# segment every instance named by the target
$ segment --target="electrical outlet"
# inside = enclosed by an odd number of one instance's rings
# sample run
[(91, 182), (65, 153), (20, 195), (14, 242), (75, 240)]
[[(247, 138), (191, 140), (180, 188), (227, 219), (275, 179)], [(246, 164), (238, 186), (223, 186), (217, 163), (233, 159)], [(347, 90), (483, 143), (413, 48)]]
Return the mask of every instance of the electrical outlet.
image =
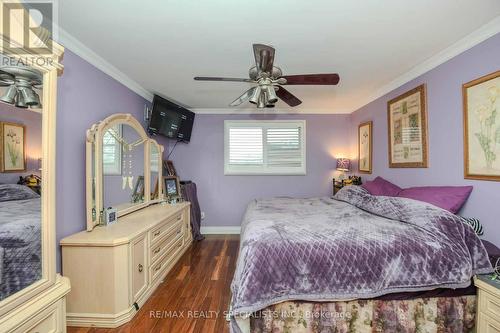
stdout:
[(201, 219), (204, 220), (205, 218), (205, 212), (201, 212)]

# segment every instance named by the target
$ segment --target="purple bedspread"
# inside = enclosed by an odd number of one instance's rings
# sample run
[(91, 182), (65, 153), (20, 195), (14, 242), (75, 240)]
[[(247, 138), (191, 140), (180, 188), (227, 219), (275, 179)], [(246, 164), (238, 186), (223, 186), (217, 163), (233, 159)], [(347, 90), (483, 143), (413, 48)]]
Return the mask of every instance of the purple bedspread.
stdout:
[(372, 196), (360, 186), (345, 187), (333, 198), (298, 199), (280, 198), (253, 201), (249, 205), (242, 224), (240, 251), (236, 270), (232, 285), (232, 314), (244, 316), (273, 304), (287, 300), (331, 301), (375, 297), (389, 293), (428, 290), (436, 288), (462, 288), (468, 286), (473, 275), (492, 271), (486, 250), (471, 228), (462, 223), (455, 215), (429, 204), (405, 198)]

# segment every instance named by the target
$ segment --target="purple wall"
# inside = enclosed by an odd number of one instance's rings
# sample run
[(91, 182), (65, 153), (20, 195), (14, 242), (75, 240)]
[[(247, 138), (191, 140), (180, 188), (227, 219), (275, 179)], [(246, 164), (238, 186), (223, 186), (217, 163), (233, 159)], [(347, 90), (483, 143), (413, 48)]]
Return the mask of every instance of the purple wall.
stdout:
[[(60, 271), (60, 257), (59, 240), (62, 238), (85, 229), (86, 225), (85, 200), (85, 132), (94, 123), (114, 113), (130, 113), (142, 122), (143, 117), (143, 111), (146, 100), (109, 76), (105, 74), (67, 49), (66, 49), (63, 61), (65, 67), (64, 73), (58, 81), (57, 142), (57, 221), (58, 271)], [(159, 144), (166, 144), (160, 138)]]
[[(182, 180), (191, 180), (197, 183), (198, 189), (198, 198), (202, 209), (206, 214), (206, 218), (202, 222), (202, 226), (239, 226), (247, 205), (252, 199), (277, 196), (288, 196), (301, 197), (330, 195), (332, 190), (332, 178), (334, 174), (335, 156), (346, 156), (346, 151), (349, 147), (350, 115), (272, 115), (268, 116), (248, 115), (203, 115), (197, 114), (195, 120), (192, 137), (189, 144), (178, 144), (171, 157)], [(269, 120), (306, 119), (307, 176), (224, 176), (224, 122), (226, 120)]]
[[(381, 176), (403, 187), (421, 185), (474, 185), (474, 191), (460, 214), (467, 216), (479, 218), (485, 227), (485, 233), (484, 238), (500, 245), (500, 207), (499, 203), (500, 193), (500, 182), (464, 180), (463, 159), (463, 149), (462, 84), (500, 69), (500, 33), (382, 97), (357, 110), (352, 116), (351, 150), (357, 149), (357, 127), (359, 123), (370, 120), (374, 121), (373, 176)], [(388, 164), (387, 119), (387, 101), (423, 83), (427, 84), (427, 97), (429, 140), (429, 169), (389, 169)]]
[(40, 166), (38, 159), (42, 156), (41, 144), (42, 136), (42, 117), (40, 113), (38, 113), (24, 109), (17, 108), (13, 106), (0, 102), (0, 122), (9, 122), (23, 124), (26, 129), (25, 137), (26, 137), (25, 149), (26, 161), (26, 171), (19, 173), (15, 172), (0, 173), (0, 184), (18, 183), (19, 176), (25, 176), (31, 174), (40, 174), (39, 170)]

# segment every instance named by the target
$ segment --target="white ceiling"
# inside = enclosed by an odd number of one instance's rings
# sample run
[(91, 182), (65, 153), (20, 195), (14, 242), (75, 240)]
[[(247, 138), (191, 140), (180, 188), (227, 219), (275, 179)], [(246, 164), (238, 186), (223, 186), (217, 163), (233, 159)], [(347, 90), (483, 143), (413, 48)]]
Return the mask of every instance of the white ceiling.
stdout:
[[(287, 88), (304, 102), (293, 111), (316, 113), (350, 113), (366, 103), (385, 87), (405, 79), (404, 74), (473, 32), (500, 16), (500, 0), (423, 0), (417, 1), (383, 0), (346, 1), (334, 0), (317, 1), (293, 0), (213, 0), (143, 1), (61, 0), (59, 4), (59, 24), (64, 30), (148, 91), (163, 95), (195, 109), (228, 109), (228, 104), (250, 87), (248, 83), (194, 82), (193, 76), (218, 76), (247, 77), (249, 68), (253, 65), (252, 43), (272, 44), (277, 50), (275, 64), (281, 67), (285, 74), (340, 73), (341, 80), (339, 86), (291, 86)], [(280, 101), (277, 107), (286, 110), (286, 105)], [(247, 103), (239, 108), (250, 109)]]

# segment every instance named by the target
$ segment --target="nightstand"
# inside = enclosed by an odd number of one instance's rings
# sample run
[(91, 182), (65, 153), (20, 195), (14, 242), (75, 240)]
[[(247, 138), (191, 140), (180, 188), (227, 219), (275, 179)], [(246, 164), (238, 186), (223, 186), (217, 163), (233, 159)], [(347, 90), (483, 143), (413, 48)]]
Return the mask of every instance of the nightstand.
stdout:
[(497, 280), (491, 281), (491, 275), (476, 275), (474, 279), (475, 284), (478, 289), (477, 321), (476, 330), (479, 333), (500, 333), (500, 281)]
[(336, 182), (334, 178), (333, 182), (334, 186), (333, 184), (333, 195), (335, 195), (340, 189), (344, 187), (344, 184), (341, 182), (337, 181)]

